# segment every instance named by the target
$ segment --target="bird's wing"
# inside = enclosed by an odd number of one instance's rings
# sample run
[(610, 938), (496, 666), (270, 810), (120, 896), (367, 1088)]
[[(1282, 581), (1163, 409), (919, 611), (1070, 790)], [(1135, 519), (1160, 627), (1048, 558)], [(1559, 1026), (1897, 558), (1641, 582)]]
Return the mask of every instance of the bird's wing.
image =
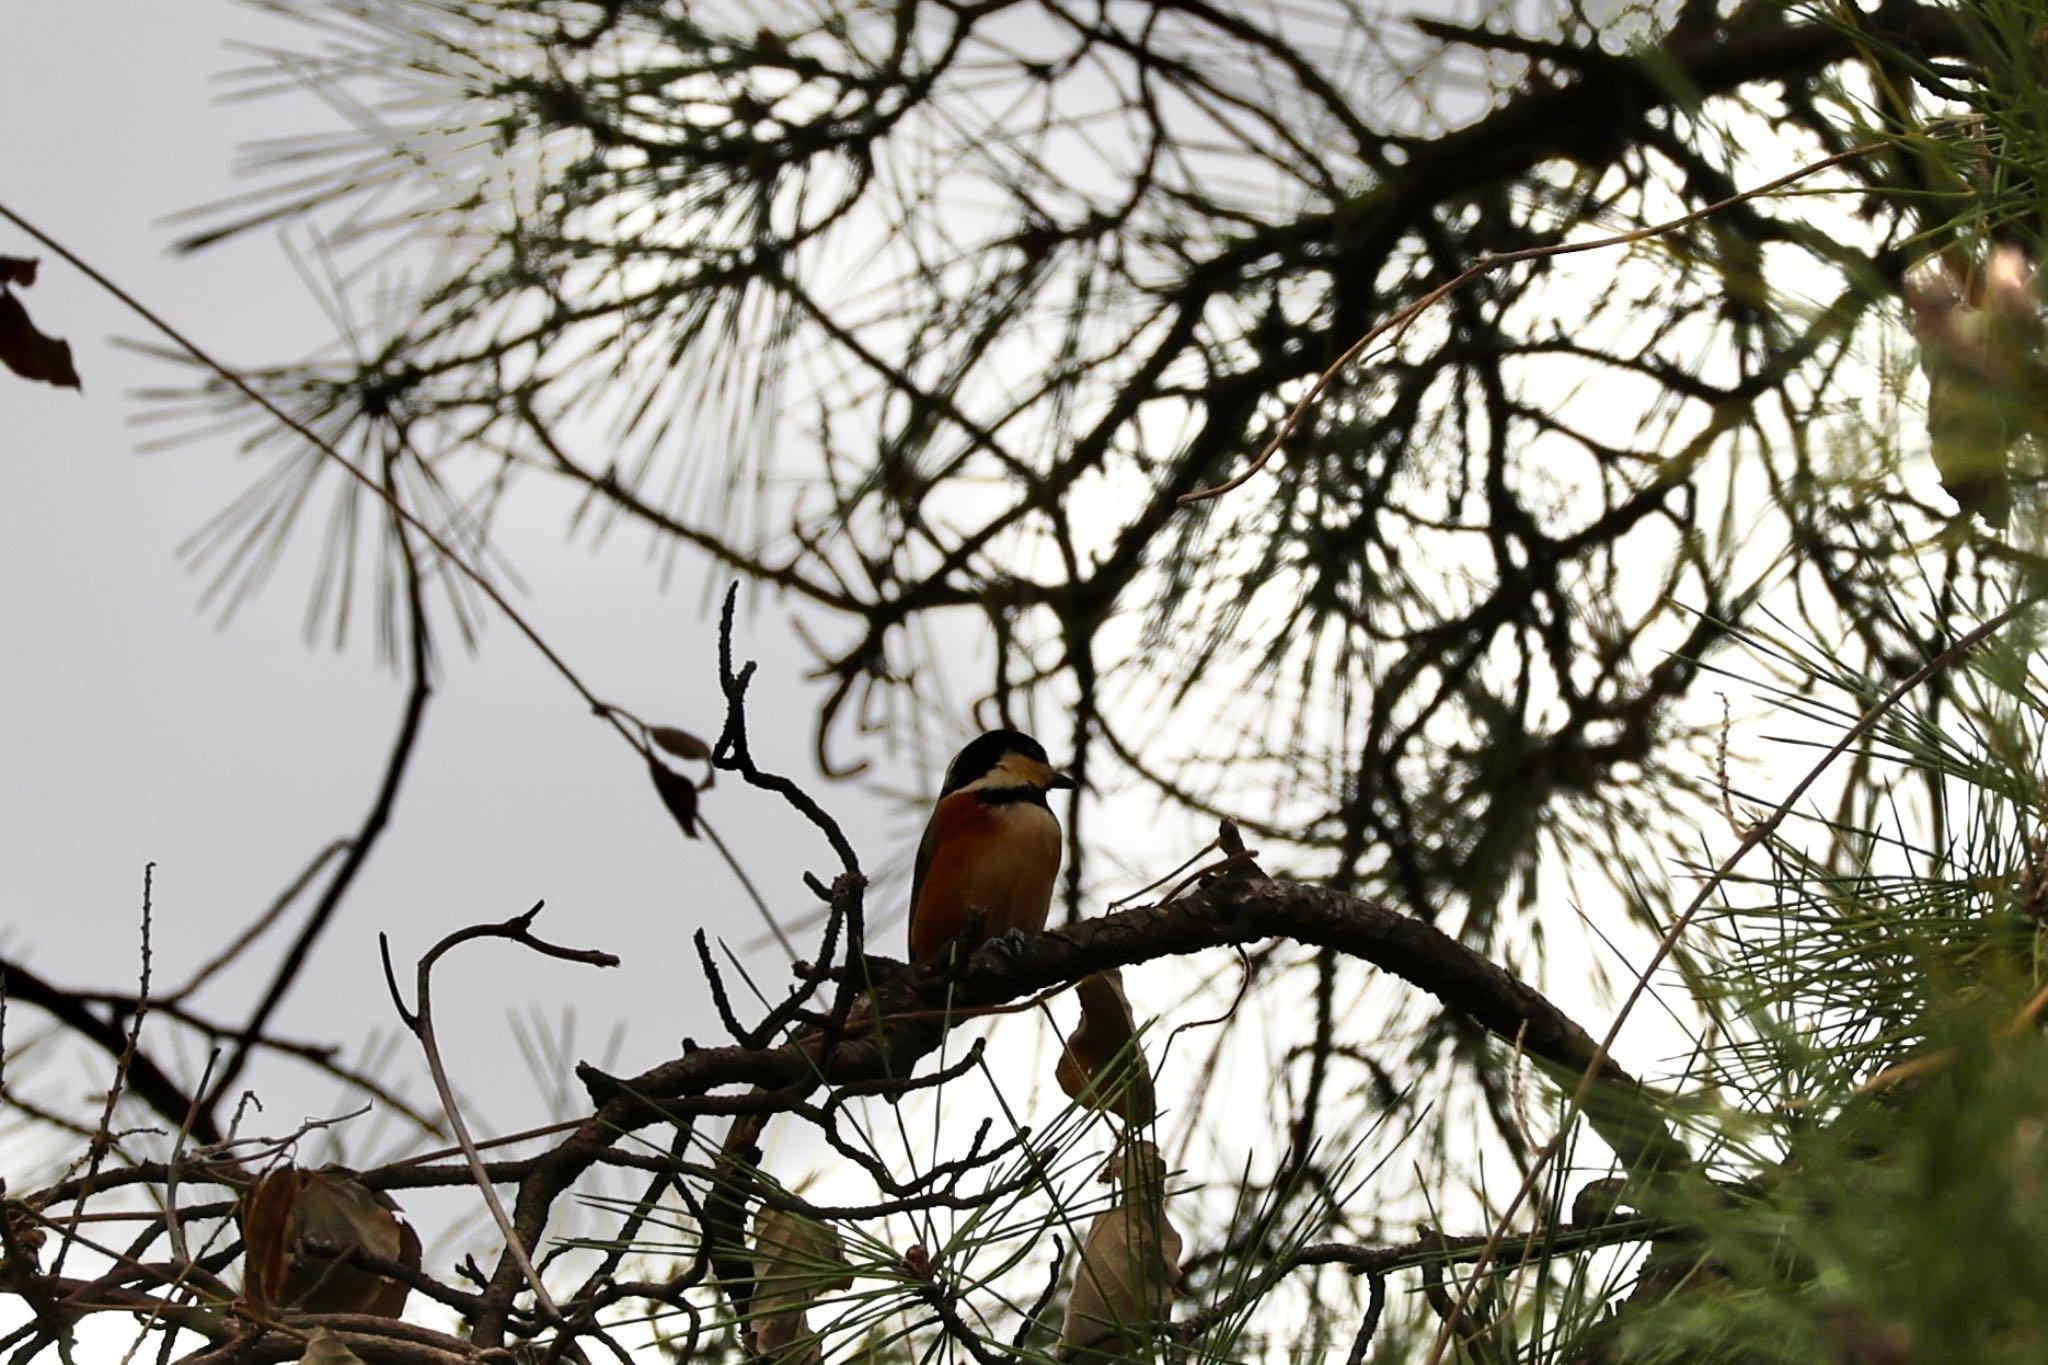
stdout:
[(938, 817), (937, 807), (924, 832), (915, 859), (909, 905), (909, 922), (906, 941), (915, 941), (917, 911), (922, 889), (937, 841)]

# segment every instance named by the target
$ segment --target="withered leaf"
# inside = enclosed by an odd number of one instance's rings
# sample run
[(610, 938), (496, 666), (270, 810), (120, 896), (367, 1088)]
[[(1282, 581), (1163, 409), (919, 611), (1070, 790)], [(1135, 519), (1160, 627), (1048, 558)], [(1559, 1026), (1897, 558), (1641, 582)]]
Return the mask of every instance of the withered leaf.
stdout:
[(649, 772), (663, 803), (686, 835), (697, 839), (698, 785), (689, 778), (666, 767), (656, 758), (650, 756), (648, 763)]
[(81, 388), (81, 381), (73, 365), (69, 343), (46, 335), (36, 328), (19, 299), (4, 288), (0, 288), (0, 362), (22, 377), (64, 387)]
[(822, 1360), (822, 1344), (808, 1322), (807, 1313), (825, 1294), (850, 1288), (854, 1280), (837, 1229), (798, 1213), (764, 1206), (755, 1215), (753, 1254), (755, 1284), (752, 1302), (755, 1352), (773, 1365), (813, 1365)]
[(1122, 1186), (1118, 1202), (1091, 1220), (1063, 1321), (1060, 1345), (1062, 1352), (1149, 1351), (1156, 1324), (1168, 1315), (1173, 1295), (1181, 1279), (1182, 1238), (1164, 1214), (1165, 1166), (1154, 1143), (1133, 1140), (1112, 1170)]
[(1075, 989), (1083, 1014), (1067, 1038), (1055, 1072), (1063, 1092), (1088, 1108), (1107, 1110), (1128, 1124), (1147, 1125), (1156, 1117), (1156, 1103), (1149, 1068), (1145, 1061), (1119, 968), (1082, 978)]
[(711, 747), (695, 734), (676, 727), (656, 726), (647, 730), (648, 738), (664, 750), (681, 758), (709, 761), (711, 757)]
[(1924, 263), (1907, 274), (1901, 288), (1928, 384), (1927, 425), (1930, 455), (1943, 486), (1964, 516), (1979, 515), (1994, 529), (2005, 525), (2011, 505), (2011, 452), (2018, 441), (2048, 434), (2048, 364), (2041, 352), (2048, 328), (2043, 322), (2037, 277), (2032, 264), (2017, 247), (2002, 246), (1962, 274), (1945, 258)]
[(700, 793), (711, 788), (715, 780), (715, 770), (711, 767), (712, 747), (692, 732), (671, 726), (654, 726), (645, 728), (646, 737), (660, 750), (681, 759), (702, 761), (707, 766), (702, 779), (696, 782), (696, 790)]
[(396, 1202), (335, 1170), (306, 1171), (287, 1167), (268, 1172), (244, 1198), (240, 1212), (245, 1246), (244, 1294), (258, 1307), (313, 1312), (364, 1313), (394, 1319), (402, 1314), (409, 1286), (348, 1262), (343, 1254), (352, 1249), (417, 1269), (422, 1250), (416, 1232), (400, 1218)]
[(244, 1297), (261, 1312), (280, 1302), (291, 1256), (294, 1211), (303, 1173), (288, 1166), (269, 1171), (242, 1197), (238, 1210), (244, 1244)]
[[(298, 1228), (300, 1241), (360, 1250), (417, 1269), (422, 1251), (416, 1232), (400, 1218), (398, 1206), (387, 1194), (371, 1191), (346, 1175), (331, 1171), (309, 1171), (298, 1202)], [(287, 1293), (307, 1312), (360, 1312), (385, 1317), (400, 1316), (410, 1288), (361, 1268), (336, 1262), (308, 1247), (287, 1283)]]

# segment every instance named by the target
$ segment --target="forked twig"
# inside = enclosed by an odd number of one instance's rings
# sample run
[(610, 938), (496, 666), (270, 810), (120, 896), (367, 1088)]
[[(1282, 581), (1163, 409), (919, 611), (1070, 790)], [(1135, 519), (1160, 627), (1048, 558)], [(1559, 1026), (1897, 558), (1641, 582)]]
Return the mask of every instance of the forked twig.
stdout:
[(617, 967), (621, 959), (607, 952), (563, 947), (538, 938), (530, 932), (530, 925), (545, 903), (538, 902), (525, 913), (495, 924), (471, 926), (447, 935), (419, 959), (416, 970), (416, 1006), (408, 1009), (398, 986), (386, 935), (379, 933), (380, 953), (391, 998), (407, 1028), (420, 1040), (438, 1096), (476, 1185), (506, 1241), (507, 1248), (533, 1290), (538, 1304), (555, 1322), (564, 1320), (561, 1311), (549, 1294), (491, 1180), (458, 1105), (434, 1034), (430, 988), (431, 970), (440, 957), (462, 943), (481, 938), (505, 938), (548, 956), (603, 967)]

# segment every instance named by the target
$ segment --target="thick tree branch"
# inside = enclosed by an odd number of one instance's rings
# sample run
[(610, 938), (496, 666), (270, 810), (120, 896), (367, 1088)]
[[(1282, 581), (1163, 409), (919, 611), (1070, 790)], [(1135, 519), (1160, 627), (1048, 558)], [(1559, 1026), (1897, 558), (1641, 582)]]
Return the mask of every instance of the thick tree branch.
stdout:
[[(598, 1107), (566, 1140), (534, 1161), (519, 1189), (513, 1220), (523, 1236), (538, 1238), (557, 1199), (618, 1140), (646, 1125), (707, 1113), (770, 1113), (794, 1108), (819, 1087), (904, 1077), (969, 1011), (1033, 994), (1108, 968), (1281, 937), (1355, 956), (1422, 988), (1538, 1062), (1568, 1087), (1597, 1057), (1593, 1038), (1540, 992), (1427, 923), (1329, 888), (1239, 875), (1212, 881), (1169, 905), (1139, 908), (978, 951), (949, 982), (936, 969), (907, 973), (881, 988), (880, 1029), (835, 1040), (813, 1032), (774, 1049), (731, 1047), (696, 1050), (630, 1078), (613, 1077), (586, 1064), (578, 1069)], [(1668, 1127), (1658, 1098), (1609, 1059), (1600, 1063), (1587, 1118), (1630, 1171), (1645, 1178), (1689, 1167), (1690, 1154)], [(503, 1329), (501, 1321), (479, 1325), (478, 1341), (494, 1345)], [(519, 1271), (508, 1257), (493, 1278), (509, 1282)]]

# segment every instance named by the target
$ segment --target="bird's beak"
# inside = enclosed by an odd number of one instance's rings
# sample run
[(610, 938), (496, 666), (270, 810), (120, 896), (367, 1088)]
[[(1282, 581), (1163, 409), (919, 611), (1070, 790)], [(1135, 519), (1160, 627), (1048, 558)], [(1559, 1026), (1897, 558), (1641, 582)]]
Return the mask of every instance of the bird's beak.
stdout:
[(1061, 789), (1072, 790), (1077, 789), (1078, 785), (1076, 779), (1066, 773), (1055, 770), (1049, 772), (1045, 780), (1045, 786), (1047, 790)]

